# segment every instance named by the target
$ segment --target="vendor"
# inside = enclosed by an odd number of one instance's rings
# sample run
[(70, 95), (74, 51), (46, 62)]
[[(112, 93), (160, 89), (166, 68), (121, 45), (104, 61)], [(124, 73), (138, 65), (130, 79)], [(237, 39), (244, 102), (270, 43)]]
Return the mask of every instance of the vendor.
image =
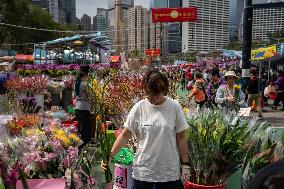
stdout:
[(79, 130), (83, 144), (79, 147), (81, 148), (91, 141), (91, 127), (90, 123), (91, 105), (87, 97), (86, 86), (87, 88), (87, 82), (89, 70), (89, 65), (85, 64), (81, 64), (83, 65), (80, 65), (80, 72), (75, 82), (75, 89), (74, 93), (76, 98), (76, 107), (75, 114), (76, 118), (79, 123)]
[(240, 107), (246, 107), (245, 96), (240, 87), (241, 86), (235, 85), (235, 83), (238, 78), (234, 71), (227, 71), (224, 76), (226, 83), (225, 85), (221, 85), (218, 89), (216, 95), (215, 101), (218, 105), (218, 107), (219, 107), (226, 110), (234, 110), (237, 112), (238, 112)]

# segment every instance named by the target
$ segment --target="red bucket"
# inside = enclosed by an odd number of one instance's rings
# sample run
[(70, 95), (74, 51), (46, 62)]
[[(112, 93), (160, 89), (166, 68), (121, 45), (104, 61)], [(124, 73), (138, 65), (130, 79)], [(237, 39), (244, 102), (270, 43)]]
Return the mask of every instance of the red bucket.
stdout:
[(184, 183), (184, 189), (225, 189), (225, 183), (224, 185), (208, 186), (200, 185), (189, 182), (185, 182), (187, 183)]
[(61, 126), (65, 127), (69, 127), (73, 125), (76, 127), (78, 127), (78, 122), (76, 121), (65, 121), (60, 123), (63, 125)]

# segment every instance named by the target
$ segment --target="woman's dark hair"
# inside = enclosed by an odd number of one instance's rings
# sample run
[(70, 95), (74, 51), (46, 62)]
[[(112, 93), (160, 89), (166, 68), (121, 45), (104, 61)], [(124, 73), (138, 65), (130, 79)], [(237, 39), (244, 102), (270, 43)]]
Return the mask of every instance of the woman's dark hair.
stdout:
[(258, 75), (257, 74), (257, 70), (255, 69), (251, 69), (250, 71), (250, 75), (251, 74), (254, 76)]
[(283, 76), (284, 74), (284, 72), (281, 70), (278, 71), (279, 76)]
[(80, 67), (79, 75), (77, 77), (75, 81), (75, 89), (74, 87), (75, 96), (78, 96), (79, 94), (81, 82), (81, 78), (89, 73), (90, 69), (88, 64), (81, 64)]
[(216, 77), (220, 78), (220, 74), (219, 69), (215, 69), (217, 68), (211, 70), (211, 75), (214, 76), (218, 76)]
[(194, 75), (197, 79), (204, 77), (203, 76), (201, 72), (197, 71), (196, 71)]
[(151, 70), (147, 71), (142, 80), (142, 85), (147, 95), (155, 96), (158, 95), (162, 94), (167, 95), (169, 88), (169, 82), (166, 76), (160, 72), (156, 70)]

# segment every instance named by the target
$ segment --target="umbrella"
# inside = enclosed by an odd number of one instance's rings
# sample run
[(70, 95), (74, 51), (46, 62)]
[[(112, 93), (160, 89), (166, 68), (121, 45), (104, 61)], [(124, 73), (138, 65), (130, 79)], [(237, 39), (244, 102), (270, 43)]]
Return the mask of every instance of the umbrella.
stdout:
[(270, 58), (276, 55), (274, 54), (276, 53), (274, 53), (270, 51), (266, 51), (263, 56), (266, 60), (266, 58)]

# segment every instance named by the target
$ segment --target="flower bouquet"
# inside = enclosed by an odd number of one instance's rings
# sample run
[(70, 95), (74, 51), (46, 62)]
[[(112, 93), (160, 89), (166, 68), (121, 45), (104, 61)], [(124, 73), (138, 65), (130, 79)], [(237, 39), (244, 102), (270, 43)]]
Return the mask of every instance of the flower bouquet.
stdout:
[[(101, 154), (104, 162), (107, 162), (111, 160), (111, 150), (113, 145), (115, 141), (115, 138), (111, 135), (107, 134), (107, 125), (104, 116), (101, 117), (103, 118), (97, 118), (97, 125), (100, 132), (99, 131), (98, 140)], [(108, 168), (105, 172), (105, 179), (107, 187), (107, 188), (111, 185), (112, 179), (112, 173), (109, 167)]]
[(218, 110), (203, 111), (196, 114), (186, 116), (190, 127), (186, 132), (189, 148), (190, 168), (191, 174), (190, 181), (195, 184), (208, 186), (225, 185), (227, 178), (238, 169), (242, 167), (243, 163), (248, 151), (250, 144), (251, 136), (256, 132), (256, 128), (264, 127), (268, 124), (261, 124), (254, 123), (252, 126), (249, 121), (240, 118), (233, 114), (224, 114)]
[(94, 169), (91, 163), (93, 160), (88, 154), (84, 153), (79, 155), (78, 151), (78, 147), (81, 143), (81, 141), (77, 135), (69, 128), (65, 128), (61, 127), (60, 123), (52, 120), (46, 120), (43, 124), (44, 126), (32, 132), (25, 132), (22, 136), (4, 138), (0, 143), (0, 168), (4, 167), (5, 172), (1, 172), (1, 177), (5, 180), (5, 185), (9, 188), (14, 188), (20, 172), (24, 172), (24, 177), (28, 179), (44, 179), (65, 178), (68, 186), (78, 189), (83, 187), (87, 187), (91, 188), (97, 184), (92, 174)]
[(0, 73), (0, 94), (4, 94), (6, 92), (6, 88), (4, 86), (5, 82), (11, 77), (11, 74), (9, 73)]
[(60, 94), (64, 88), (64, 84), (61, 82), (50, 81), (47, 86), (48, 90), (51, 94)]
[(37, 75), (39, 76), (27, 77), (14, 77), (6, 81), (5, 85), (7, 89), (17, 91), (18, 93), (23, 92), (29, 91), (30, 92), (33, 94), (38, 94), (42, 93), (44, 89), (46, 89), (47, 84), (49, 79), (47, 76), (41, 75)]
[(74, 85), (74, 80), (75, 80), (74, 76), (67, 75), (69, 76), (63, 76), (62, 78), (64, 85), (64, 89), (66, 89), (72, 91), (73, 91)]
[(17, 117), (15, 117), (6, 124), (6, 126), (8, 129), (11, 135), (18, 135), (22, 133), (23, 129), (28, 128), (36, 128), (40, 126), (41, 122), (41, 117), (38, 115), (32, 114), (29, 114), (25, 115), (20, 115)]
[(21, 99), (21, 110), (23, 113), (30, 114), (38, 113), (42, 107), (37, 105), (36, 99), (33, 97), (28, 97)]

